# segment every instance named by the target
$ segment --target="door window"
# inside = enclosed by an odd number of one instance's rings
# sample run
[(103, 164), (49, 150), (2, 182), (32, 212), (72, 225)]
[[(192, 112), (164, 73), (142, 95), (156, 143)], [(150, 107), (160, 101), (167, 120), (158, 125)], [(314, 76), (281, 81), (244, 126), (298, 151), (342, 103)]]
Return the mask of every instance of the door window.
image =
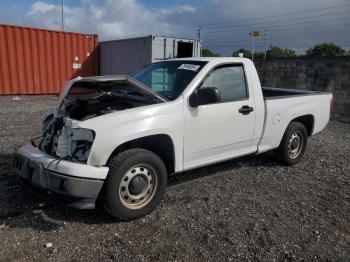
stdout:
[(246, 85), (244, 70), (242, 65), (224, 65), (226, 66), (221, 66), (216, 69), (210, 73), (206, 79), (205, 79), (200, 88), (215, 87), (219, 89), (221, 97), (221, 102), (226, 102), (240, 100), (248, 98), (247, 86)]

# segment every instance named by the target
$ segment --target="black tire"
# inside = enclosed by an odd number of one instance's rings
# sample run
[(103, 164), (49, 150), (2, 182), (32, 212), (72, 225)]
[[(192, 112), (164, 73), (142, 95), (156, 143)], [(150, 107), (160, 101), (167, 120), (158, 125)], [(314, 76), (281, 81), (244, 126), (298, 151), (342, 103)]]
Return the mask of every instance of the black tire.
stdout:
[[(281, 142), (278, 148), (274, 152), (274, 156), (276, 161), (284, 165), (289, 166), (298, 163), (302, 158), (305, 152), (307, 145), (307, 141), (308, 137), (306, 128), (302, 123), (296, 122), (291, 122), (287, 128), (284, 134)], [(299, 149), (293, 151), (294, 147), (293, 149), (294, 143), (298, 138), (301, 144)], [(299, 144), (296, 141), (295, 145)]]
[[(109, 173), (105, 182), (103, 196), (103, 202), (104, 206), (109, 213), (116, 218), (121, 220), (128, 221), (133, 220), (146, 215), (153, 211), (161, 201), (165, 192), (167, 185), (167, 172), (164, 164), (160, 157), (150, 151), (144, 149), (136, 148), (124, 151), (115, 156), (109, 161), (108, 165), (110, 169)], [(139, 203), (144, 201), (144, 205), (138, 205), (130, 201), (136, 201), (127, 196), (135, 197), (140, 195), (137, 193), (131, 194), (130, 186), (133, 180), (134, 179), (143, 180), (142, 185), (142, 191), (141, 193), (148, 189), (143, 186), (153, 186), (152, 193), (147, 193), (149, 198), (144, 197)], [(127, 191), (123, 185), (128, 182)], [(141, 172), (141, 169), (143, 173), (137, 174), (137, 172)], [(129, 179), (130, 175), (135, 177)], [(134, 175), (130, 173), (134, 170)], [(151, 177), (148, 182), (148, 176)]]

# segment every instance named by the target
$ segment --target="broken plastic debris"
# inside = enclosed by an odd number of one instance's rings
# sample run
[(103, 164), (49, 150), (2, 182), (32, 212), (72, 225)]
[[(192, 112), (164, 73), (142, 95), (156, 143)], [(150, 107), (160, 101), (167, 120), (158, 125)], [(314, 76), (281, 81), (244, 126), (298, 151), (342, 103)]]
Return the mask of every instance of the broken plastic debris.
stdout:
[(50, 248), (54, 245), (51, 243), (47, 243), (46, 246), (46, 248)]

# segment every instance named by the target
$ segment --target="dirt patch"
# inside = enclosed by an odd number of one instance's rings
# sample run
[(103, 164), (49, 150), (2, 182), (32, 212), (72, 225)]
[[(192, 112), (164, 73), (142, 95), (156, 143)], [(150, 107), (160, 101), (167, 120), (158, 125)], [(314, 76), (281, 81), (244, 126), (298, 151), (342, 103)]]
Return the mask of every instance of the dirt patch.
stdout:
[[(0, 97), (1, 126), (0, 137), (0, 240), (0, 260), (53, 260), (57, 261), (78, 260), (117, 260), (124, 261), (139, 260), (143, 261), (164, 260), (212, 261), (235, 260), (350, 260), (350, 162), (350, 125), (332, 121), (327, 129), (310, 140), (306, 154), (302, 162), (292, 167), (283, 167), (273, 162), (268, 154), (252, 158), (246, 158), (175, 175), (169, 179), (169, 185), (164, 201), (153, 213), (146, 217), (132, 222), (117, 222), (101, 210), (91, 211), (79, 211), (50, 205), (34, 197), (22, 188), (10, 171), (11, 153), (30, 138), (40, 134), (40, 123), (44, 116), (55, 107), (57, 98), (49, 96), (32, 96), (20, 97), (20, 102), (7, 97)], [(46, 243), (52, 243), (52, 247), (46, 248)]]

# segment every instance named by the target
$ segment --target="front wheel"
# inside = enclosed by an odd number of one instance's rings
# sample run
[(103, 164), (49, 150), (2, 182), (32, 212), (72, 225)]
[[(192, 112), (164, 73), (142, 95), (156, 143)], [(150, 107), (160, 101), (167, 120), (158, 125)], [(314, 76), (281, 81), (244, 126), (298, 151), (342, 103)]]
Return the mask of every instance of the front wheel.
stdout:
[(278, 148), (274, 152), (274, 156), (276, 160), (282, 164), (289, 166), (298, 163), (302, 158), (305, 152), (307, 144), (307, 137), (308, 139), (307, 131), (304, 125), (298, 122), (291, 122), (287, 128), (280, 144)]
[(144, 216), (152, 211), (161, 201), (166, 189), (167, 183), (167, 172), (163, 162), (157, 155), (150, 151), (144, 149), (137, 148), (127, 150), (113, 157), (109, 163), (110, 170), (105, 183), (104, 194), (104, 205), (107, 210), (112, 215), (117, 218), (126, 221), (135, 219)]

